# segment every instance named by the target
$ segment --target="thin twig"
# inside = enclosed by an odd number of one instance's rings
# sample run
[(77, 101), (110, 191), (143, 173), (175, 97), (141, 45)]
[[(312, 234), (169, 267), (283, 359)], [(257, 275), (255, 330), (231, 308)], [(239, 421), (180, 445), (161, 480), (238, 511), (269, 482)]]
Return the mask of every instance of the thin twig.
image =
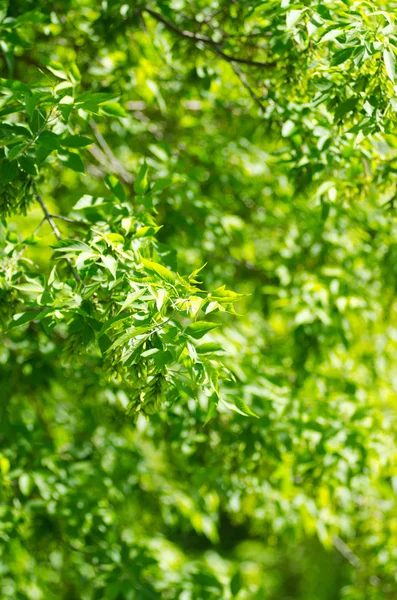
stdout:
[(179, 29), (176, 25), (166, 19), (160, 14), (146, 7), (143, 10), (149, 14), (155, 19), (165, 25), (166, 28), (182, 37), (196, 42), (200, 42), (208, 46), (211, 46), (216, 49), (216, 53), (225, 60), (257, 67), (268, 68), (273, 68), (277, 66), (277, 62), (263, 62), (231, 56), (223, 52), (219, 47), (219, 43), (210, 38), (210, 37), (184, 30)]
[(227, 54), (220, 50), (219, 51), (218, 45), (214, 44), (217, 49), (217, 53), (223, 58), (228, 61), (232, 61), (236, 63), (244, 64), (250, 66), (255, 66), (265, 68), (273, 68), (277, 66), (277, 62), (264, 62), (254, 61), (249, 59), (245, 59), (238, 57), (234, 57)]
[[(46, 218), (44, 217), (32, 235), (35, 236), (40, 230), (42, 226), (46, 221)], [(28, 244), (25, 244), (16, 256), (17, 260), (21, 258), (22, 255), (28, 246)]]
[(245, 33), (237, 34), (231, 34), (223, 31), (221, 35), (225, 38), (232, 38), (239, 39), (243, 38), (245, 39), (256, 38), (265, 36), (269, 36), (271, 35), (271, 31), (260, 32), (254, 33), (253, 32), (244, 34)]
[(106, 174), (99, 168), (95, 165), (91, 163), (86, 164), (86, 168), (87, 172), (91, 174), (93, 177), (98, 178), (104, 178)]
[[(50, 225), (52, 229), (54, 234), (58, 240), (62, 240), (61, 234), (57, 226), (43, 201), (43, 200), (40, 194), (36, 194), (36, 199), (40, 205), (42, 209), (46, 219)], [(66, 259), (71, 269), (73, 275), (76, 281), (80, 283), (81, 279), (76, 270), (73, 266), (69, 258)]]
[[(15, 160), (26, 152), (38, 138), (48, 124), (49, 122), (50, 117), (52, 113), (53, 109), (49, 112), (49, 113), (45, 118), (43, 124), (30, 141), (14, 156), (13, 160)], [(37, 109), (40, 115), (42, 116), (42, 115), (39, 109)]]
[(245, 88), (246, 88), (254, 101), (260, 108), (263, 114), (265, 114), (266, 110), (260, 98), (252, 88), (243, 72), (239, 68), (236, 63), (246, 64), (252, 66), (258, 66), (267, 68), (276, 66), (276, 63), (266, 63), (249, 60), (231, 56), (225, 53), (220, 49), (219, 44), (210, 38), (199, 34), (195, 34), (189, 31), (179, 29), (177, 26), (167, 20), (160, 14), (150, 9), (146, 8), (144, 10), (154, 18), (165, 25), (170, 30), (185, 38), (206, 44), (209, 50), (229, 63)]
[(62, 216), (64, 215), (60, 215), (52, 214), (51, 212), (50, 217), (54, 219), (58, 219), (70, 224), (83, 226), (85, 227), (90, 226), (90, 223), (89, 223), (85, 221), (79, 221), (79, 220), (68, 217)]
[(45, 218), (49, 223), (54, 233), (58, 240), (61, 240), (62, 238), (61, 234), (57, 226), (54, 222), (51, 215), (48, 210), (42, 199), (41, 195), (37, 193), (36, 198), (42, 209), (45, 216)]
[(350, 564), (357, 569), (362, 569), (363, 567), (361, 561), (350, 549), (347, 545), (342, 539), (335, 535), (333, 537), (333, 543), (335, 547)]
[(196, 34), (189, 31), (179, 29), (178, 27), (171, 22), (167, 20), (160, 14), (146, 7), (145, 6), (143, 10), (149, 14), (158, 21), (162, 23), (170, 30), (185, 38), (206, 43), (214, 44), (215, 43), (210, 37), (204, 36), (200, 34)]
[[(97, 144), (92, 144), (88, 149), (94, 158), (102, 165), (107, 164), (109, 159), (106, 155)], [(105, 173), (101, 171), (102, 177), (103, 175), (104, 177)]]
[[(335, 547), (350, 564), (355, 568), (360, 571), (364, 571), (364, 566), (362, 562), (359, 557), (355, 555), (349, 547), (342, 539), (335, 535), (334, 535), (332, 539)], [(377, 587), (381, 585), (382, 581), (378, 576), (371, 575), (368, 580), (370, 584)], [(381, 589), (387, 589), (383, 585)]]
[(126, 184), (131, 184), (133, 180), (131, 175), (124, 168), (122, 164), (118, 160), (113, 153), (111, 149), (102, 135), (95, 121), (91, 120), (90, 125), (99, 144), (105, 154), (109, 160), (114, 170), (121, 178)]
[(225, 2), (223, 5), (209, 15), (203, 20), (207, 23), (208, 23), (216, 16), (222, 12), (227, 6), (228, 2)]
[(233, 61), (229, 61), (231, 66), (243, 85), (248, 91), (252, 98), (257, 104), (260, 108), (263, 114), (265, 114), (266, 110), (259, 96), (257, 95), (248, 82), (245, 76), (239, 68)]

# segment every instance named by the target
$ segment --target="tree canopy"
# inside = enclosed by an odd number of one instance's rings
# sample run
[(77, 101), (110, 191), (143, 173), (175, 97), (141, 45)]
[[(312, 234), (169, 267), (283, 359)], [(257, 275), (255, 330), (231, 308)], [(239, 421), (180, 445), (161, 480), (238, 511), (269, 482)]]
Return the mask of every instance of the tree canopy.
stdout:
[(394, 600), (397, 588), (397, 376), (397, 224), (394, 207), (397, 198), (396, 77), (397, 33), (396, 2), (341, 0), (295, 2), (291, 0), (136, 0), (129, 3), (117, 0), (14, 0), (0, 3), (0, 523), (0, 598), (20, 600), (139, 600), (154, 598), (189, 600)]

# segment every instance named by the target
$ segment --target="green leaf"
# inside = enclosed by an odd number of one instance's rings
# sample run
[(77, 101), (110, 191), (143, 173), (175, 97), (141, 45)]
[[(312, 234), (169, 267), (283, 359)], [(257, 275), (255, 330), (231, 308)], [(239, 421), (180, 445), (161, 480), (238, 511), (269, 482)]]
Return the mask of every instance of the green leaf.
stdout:
[(222, 398), (221, 397), (221, 402), (231, 410), (240, 414), (244, 416), (251, 417), (259, 418), (247, 405), (243, 400), (236, 396), (233, 396), (234, 403), (229, 402)]
[(331, 66), (338, 66), (343, 63), (350, 58), (355, 51), (356, 49), (355, 45), (350, 47), (344, 48), (333, 55), (331, 62)]
[(125, 367), (127, 367), (137, 363), (140, 361), (142, 352), (142, 343), (139, 343), (136, 348), (132, 351), (127, 352), (123, 357), (123, 362)]
[(54, 91), (55, 93), (60, 94), (58, 93), (64, 90), (68, 90), (71, 88), (73, 88), (73, 83), (70, 81), (65, 81), (61, 81), (61, 82), (55, 86)]
[(16, 157), (25, 149), (26, 145), (25, 143), (19, 143), (21, 144), (17, 144), (9, 151), (8, 156), (8, 160), (11, 161)]
[(115, 94), (100, 92), (94, 92), (88, 91), (78, 95), (75, 99), (75, 104), (89, 104), (93, 105), (94, 104), (99, 105), (110, 101), (115, 98)]
[(171, 284), (175, 283), (175, 277), (171, 271), (165, 267), (157, 263), (144, 258), (142, 258), (142, 263), (146, 270), (156, 273), (161, 279)]
[(148, 331), (148, 327), (140, 326), (142, 327), (132, 327), (128, 329), (111, 345), (107, 351), (108, 352), (115, 349), (124, 344), (130, 340), (135, 338), (138, 336), (145, 335)]
[(196, 347), (196, 350), (199, 355), (204, 354), (208, 354), (217, 352), (221, 351), (223, 352), (224, 350), (222, 346), (216, 343), (210, 342), (199, 345), (199, 346)]
[(4, 245), (4, 244), (6, 241), (7, 237), (7, 233), (5, 228), (2, 222), (0, 220), (0, 246)]
[(43, 293), (44, 289), (40, 282), (36, 280), (37, 281), (32, 281), (24, 283), (18, 284), (14, 284), (13, 287), (18, 290), (26, 292)]
[(106, 256), (102, 255), (101, 258), (104, 265), (106, 269), (110, 271), (114, 278), (116, 278), (117, 264), (117, 260), (116, 262), (115, 258), (110, 255), (106, 255)]
[(104, 235), (104, 239), (109, 242), (111, 246), (123, 244), (124, 242), (124, 238), (121, 234), (115, 233), (109, 233)]
[(304, 11), (301, 9), (294, 10), (296, 9), (289, 11), (286, 16), (286, 26), (287, 30), (291, 30), (295, 25), (297, 23), (301, 16)]
[(30, 120), (32, 119), (34, 111), (37, 105), (38, 99), (36, 95), (26, 95), (24, 99), (24, 103), (26, 108), (26, 111), (28, 115)]
[(37, 170), (35, 162), (33, 158), (29, 156), (21, 156), (18, 158), (18, 162), (22, 170), (29, 174), (29, 175), (36, 176), (37, 174)]
[(61, 64), (57, 63), (46, 64), (46, 68), (56, 77), (60, 79), (67, 80), (68, 76), (63, 68)]
[(14, 94), (18, 96), (31, 95), (32, 93), (31, 89), (25, 84), (20, 81), (15, 80), (11, 79), (0, 78), (0, 89), (4, 88), (14, 92)]
[(81, 80), (81, 75), (78, 67), (75, 63), (71, 63), (70, 65), (69, 63), (67, 70), (69, 77), (75, 84), (80, 82)]
[(122, 202), (124, 202), (126, 197), (124, 189), (119, 180), (119, 179), (112, 175), (106, 175), (105, 180), (104, 180), (106, 185), (115, 196)]
[(126, 112), (121, 106), (119, 103), (115, 102), (106, 102), (100, 105), (100, 110), (102, 114), (109, 116), (115, 117), (124, 118), (128, 116)]
[(390, 50), (385, 48), (383, 52), (383, 57), (387, 74), (393, 83), (395, 82), (395, 57), (394, 53)]
[(334, 114), (336, 119), (339, 119), (349, 112), (353, 111), (357, 105), (359, 101), (359, 97), (352, 97), (339, 104)]
[(43, 108), (39, 108), (41, 109), (35, 108), (33, 112), (32, 116), (29, 120), (29, 125), (31, 130), (34, 135), (36, 135), (45, 127), (46, 121), (46, 114)]
[(200, 339), (207, 333), (219, 327), (219, 325), (214, 323), (203, 321), (196, 321), (185, 328), (185, 333), (192, 337), (196, 339)]
[(101, 336), (107, 331), (114, 328), (114, 326), (120, 325), (129, 319), (133, 319), (133, 315), (131, 313), (129, 314), (120, 314), (106, 321), (105, 323), (100, 330), (97, 336)]
[(62, 155), (60, 153), (59, 157), (62, 163), (62, 164), (76, 172), (84, 173), (85, 169), (81, 157), (76, 153), (69, 152)]
[(171, 178), (164, 178), (160, 179), (157, 179), (154, 184), (150, 191), (152, 193), (154, 193), (162, 191), (172, 185), (173, 181)]
[(43, 146), (49, 150), (56, 150), (60, 149), (60, 144), (58, 136), (54, 133), (50, 131), (43, 131), (37, 139), (37, 143), (42, 146)]
[(135, 232), (135, 237), (138, 238), (146, 237), (155, 236), (157, 232), (161, 229), (161, 226), (159, 227), (145, 226), (147, 227), (142, 227), (138, 228)]
[(18, 103), (16, 104), (10, 105), (0, 110), (0, 117), (15, 113), (20, 112), (23, 107), (22, 104)]
[(136, 193), (140, 195), (144, 195), (147, 192), (148, 188), (148, 180), (147, 176), (148, 170), (147, 164), (144, 162), (141, 167), (136, 180), (134, 184), (134, 189)]
[(29, 311), (22, 313), (15, 314), (13, 317), (13, 320), (7, 329), (12, 329), (20, 326), (27, 323), (38, 320), (41, 320), (51, 313), (55, 309), (49, 308), (39, 312), (33, 311)]
[(74, 135), (72, 136), (67, 136), (64, 138), (60, 140), (61, 145), (68, 148), (83, 148), (94, 143), (93, 142), (92, 140), (86, 137), (79, 135)]
[(35, 149), (35, 154), (37, 166), (41, 167), (40, 166), (46, 159), (51, 153), (51, 150), (48, 149), (43, 146), (37, 146), (36, 151)]
[(188, 279), (193, 282), (195, 282), (195, 279), (199, 272), (203, 269), (204, 269), (207, 263), (206, 263), (200, 267), (201, 268), (196, 269), (189, 275)]
[(174, 359), (173, 358), (171, 352), (168, 350), (163, 351), (163, 350), (158, 351), (153, 357), (153, 361), (156, 366), (157, 369), (162, 369), (167, 365), (172, 364)]
[(339, 29), (333, 28), (325, 33), (323, 37), (322, 36), (318, 43), (330, 42), (328, 41), (333, 41), (338, 37), (339, 37), (345, 33), (345, 31), (341, 29)]
[(216, 414), (219, 401), (219, 397), (217, 393), (213, 392), (208, 398), (208, 407), (207, 412), (206, 419), (204, 423), (204, 426), (208, 424), (208, 423), (214, 416)]
[(120, 312), (124, 311), (127, 308), (142, 296), (142, 295), (147, 291), (143, 288), (128, 294), (125, 299), (120, 309)]
[(233, 597), (236, 597), (239, 592), (242, 588), (242, 580), (241, 575), (239, 570), (237, 570), (231, 579), (230, 584), (230, 589)]
[(20, 490), (24, 496), (28, 496), (32, 490), (33, 484), (31, 477), (26, 473), (22, 473), (19, 478), (18, 483)]
[(5, 186), (11, 182), (15, 179), (18, 173), (18, 165), (17, 161), (11, 161), (7, 160), (3, 160), (0, 166), (0, 184)]

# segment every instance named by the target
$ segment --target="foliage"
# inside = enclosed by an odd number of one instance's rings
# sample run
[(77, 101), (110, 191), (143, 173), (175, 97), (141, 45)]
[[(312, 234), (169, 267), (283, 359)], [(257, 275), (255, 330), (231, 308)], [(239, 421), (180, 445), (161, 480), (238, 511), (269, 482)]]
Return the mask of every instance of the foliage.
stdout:
[(0, 597), (22, 599), (224, 599), (393, 600), (397, 589), (396, 446), (396, 233), (396, 72), (397, 34), (394, 3), (329, 0), (325, 2), (189, 0), (31, 2), (15, 0), (1, 6), (0, 155), (0, 316), (1, 322), (0, 377), (3, 402), (0, 406)]

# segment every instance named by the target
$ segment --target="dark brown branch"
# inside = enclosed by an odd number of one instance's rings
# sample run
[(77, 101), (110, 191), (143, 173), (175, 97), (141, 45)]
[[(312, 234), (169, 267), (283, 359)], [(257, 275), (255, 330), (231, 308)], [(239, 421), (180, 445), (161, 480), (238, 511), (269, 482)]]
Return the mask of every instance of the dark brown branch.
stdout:
[(226, 60), (231, 62), (248, 65), (249, 66), (255, 66), (265, 68), (273, 68), (277, 66), (277, 62), (263, 62), (253, 61), (249, 59), (245, 59), (228, 55), (219, 49), (218, 45), (214, 44), (214, 46), (217, 50), (217, 54)]
[(155, 19), (165, 25), (166, 28), (184, 38), (193, 41), (200, 42), (215, 49), (217, 55), (230, 62), (265, 68), (272, 68), (278, 65), (276, 62), (263, 62), (231, 56), (222, 51), (218, 42), (216, 42), (209, 37), (201, 34), (196, 34), (186, 30), (181, 30), (174, 24), (166, 19), (160, 14), (146, 7), (143, 10), (149, 14)]
[(245, 88), (246, 88), (254, 101), (259, 107), (264, 115), (266, 110), (260, 98), (252, 88), (243, 72), (239, 68), (236, 63), (240, 63), (255, 66), (259, 66), (268, 68), (276, 66), (276, 63), (263, 63), (230, 56), (225, 53), (219, 48), (219, 44), (215, 42), (209, 37), (179, 29), (177, 26), (167, 20), (160, 14), (150, 9), (146, 8), (144, 10), (154, 18), (165, 25), (170, 30), (185, 38), (206, 44), (212, 52), (229, 63)]
[(185, 38), (209, 44), (216, 44), (210, 37), (204, 36), (200, 34), (196, 34), (189, 31), (179, 29), (178, 27), (171, 22), (167, 20), (160, 14), (146, 7), (143, 10), (149, 14), (158, 21), (162, 23), (170, 30)]
[(48, 211), (47, 207), (44, 203), (40, 194), (36, 194), (36, 198), (42, 209), (45, 216), (45, 218), (49, 223), (54, 233), (58, 240), (62, 239), (60, 232), (57, 226), (54, 222), (51, 215)]

